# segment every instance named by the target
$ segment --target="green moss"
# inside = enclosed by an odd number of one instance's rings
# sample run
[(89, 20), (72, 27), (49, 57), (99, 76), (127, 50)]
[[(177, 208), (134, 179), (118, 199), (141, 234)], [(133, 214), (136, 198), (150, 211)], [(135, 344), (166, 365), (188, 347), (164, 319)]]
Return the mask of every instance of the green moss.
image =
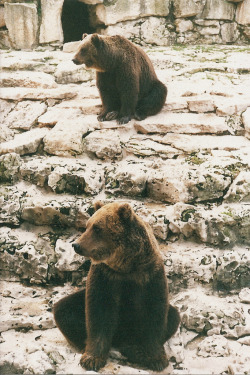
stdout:
[(199, 157), (198, 157), (196, 153), (191, 153), (191, 155), (186, 158), (185, 161), (190, 164), (199, 165), (205, 162), (205, 159), (203, 159)]

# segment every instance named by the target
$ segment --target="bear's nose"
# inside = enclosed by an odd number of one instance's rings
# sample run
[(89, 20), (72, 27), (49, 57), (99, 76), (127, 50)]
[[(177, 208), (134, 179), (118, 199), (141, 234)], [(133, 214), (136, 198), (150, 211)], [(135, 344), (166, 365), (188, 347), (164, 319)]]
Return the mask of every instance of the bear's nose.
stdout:
[(77, 243), (73, 243), (72, 246), (77, 253), (80, 249), (80, 245)]
[(79, 65), (79, 63), (77, 59), (72, 59), (73, 63), (77, 65)]

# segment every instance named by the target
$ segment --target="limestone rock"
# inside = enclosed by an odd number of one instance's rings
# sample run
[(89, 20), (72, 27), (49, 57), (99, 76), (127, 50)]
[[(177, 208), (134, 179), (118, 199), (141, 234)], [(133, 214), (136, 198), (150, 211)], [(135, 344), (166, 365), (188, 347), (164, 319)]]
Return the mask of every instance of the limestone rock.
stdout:
[(238, 176), (237, 176), (233, 182), (224, 198), (226, 200), (224, 201), (233, 202), (238, 202), (242, 201), (245, 202), (249, 202), (250, 200), (250, 172), (248, 171), (241, 171)]
[(61, 14), (64, 0), (42, 0), (41, 3), (42, 21), (40, 29), (40, 40), (39, 38), (40, 43), (48, 43), (58, 41), (63, 43), (63, 33), (61, 23)]
[(218, 335), (213, 335), (211, 336), (206, 338), (199, 344), (197, 354), (202, 357), (226, 357), (230, 355), (230, 351), (228, 341), (226, 338)]
[(15, 4), (5, 3), (5, 19), (6, 25), (9, 31), (9, 34), (12, 46), (16, 49), (30, 49), (34, 47), (37, 43), (38, 19), (37, 8), (35, 4)]
[(30, 100), (36, 100), (59, 99), (69, 99), (73, 98), (77, 95), (75, 91), (71, 89), (66, 87), (66, 88), (62, 87), (53, 89), (47, 89), (27, 88), (19, 87), (15, 88), (11, 88), (2, 88), (0, 94), (0, 99), (9, 100), (19, 101), (27, 99)]
[(162, 158), (163, 159), (172, 158), (182, 153), (181, 151), (176, 148), (172, 147), (168, 145), (162, 144), (157, 140), (155, 141), (151, 139), (147, 136), (138, 135), (136, 136), (132, 136), (129, 140), (125, 145), (126, 150), (128, 153), (132, 153), (137, 156), (147, 157), (154, 156), (158, 156)]
[(215, 20), (228, 20), (232, 21), (234, 17), (235, 12), (235, 8), (234, 4), (230, 3), (225, 0), (207, 0), (202, 14), (201, 18)]
[(189, 291), (180, 293), (172, 301), (174, 305), (178, 307), (181, 315), (182, 323), (186, 328), (199, 332), (205, 332), (210, 336), (214, 334), (221, 334), (224, 336), (230, 336), (236, 326), (243, 326), (245, 322), (245, 317), (243, 309), (239, 303), (231, 303), (219, 297), (204, 294), (201, 289), (192, 289)]
[(8, 141), (14, 138), (14, 131), (12, 130), (4, 124), (2, 124), (1, 127), (0, 139), (0, 143)]
[(204, 98), (198, 99), (199, 98), (195, 99), (187, 100), (189, 110), (192, 112), (202, 113), (207, 112), (212, 112), (215, 110), (215, 106), (213, 102), (214, 101), (209, 98)]
[(189, 20), (177, 19), (175, 20), (176, 30), (179, 33), (184, 33), (188, 31), (193, 30), (193, 25), (192, 21)]
[(222, 25), (221, 26), (221, 34), (223, 43), (232, 43), (236, 41), (239, 37), (240, 33), (239, 35), (238, 27), (236, 26), (238, 26), (236, 22), (231, 22), (233, 23), (226, 23)]
[(113, 194), (118, 194), (133, 196), (143, 196), (146, 190), (147, 174), (145, 170), (147, 168), (142, 164), (137, 164), (132, 160), (121, 163), (117, 166), (111, 166), (106, 168), (105, 179), (105, 190)]
[(184, 1), (186, 0), (174, 0), (174, 14), (176, 18), (185, 18), (195, 16), (201, 11), (201, 3), (193, 0)]
[(130, 20), (122, 22), (119, 22), (113, 25), (109, 25), (105, 30), (105, 34), (108, 35), (122, 35), (136, 43), (140, 43), (141, 41), (140, 35), (141, 31), (141, 25), (144, 21), (144, 19), (141, 19), (137, 20)]
[(55, 252), (57, 256), (57, 262), (54, 266), (60, 271), (70, 271), (68, 272), (76, 271), (82, 266), (84, 259), (84, 257), (77, 254), (75, 252), (73, 248), (71, 243), (69, 243), (69, 241), (66, 242), (60, 239), (58, 239), (55, 246)]
[(14, 153), (10, 153), (5, 155), (0, 156), (0, 183), (7, 183), (5, 182), (11, 183), (15, 182), (18, 180), (18, 176), (19, 168), (21, 164), (21, 160), (20, 156)]
[(15, 73), (9, 72), (2, 72), (1, 75), (0, 83), (2, 87), (24, 87), (37, 88), (39, 87), (48, 89), (49, 88), (54, 88), (58, 87), (54, 79), (51, 75), (41, 72), (26, 72), (20, 71)]
[(16, 226), (19, 225), (20, 221), (21, 207), (20, 200), (23, 194), (23, 191), (18, 191), (20, 190), (15, 187), (7, 186), (2, 185), (4, 186), (0, 186), (0, 204), (1, 208), (0, 213), (0, 224), (4, 224)]
[(120, 141), (119, 133), (113, 130), (101, 130), (90, 133), (85, 139), (86, 150), (89, 152), (94, 153), (98, 158), (103, 159), (121, 159), (122, 155), (121, 140)]
[(80, 110), (75, 111), (74, 124), (72, 128), (72, 121), (73, 117), (60, 120), (55, 126), (47, 135), (44, 140), (44, 147), (45, 151), (52, 155), (65, 156), (70, 156), (83, 153), (83, 144), (82, 137), (92, 128), (98, 128), (99, 126), (95, 116), (82, 116)]
[(5, 10), (4, 7), (0, 7), (0, 28), (1, 28), (5, 26), (6, 26), (4, 14), (5, 14)]
[(237, 22), (242, 25), (249, 25), (250, 23), (250, 0), (244, 0), (238, 5), (236, 13), (236, 22)]
[[(135, 121), (135, 126), (136, 130), (142, 133), (164, 133), (162, 134), (171, 133), (180, 133), (197, 134), (208, 133), (217, 134), (224, 133), (228, 131), (227, 125), (225, 119), (217, 117), (213, 114), (202, 114), (180, 113), (161, 113), (156, 116), (149, 117), (145, 120), (139, 122)], [(191, 108), (196, 109), (196, 111), (199, 104), (195, 99), (192, 105), (192, 101), (189, 101)], [(211, 102), (209, 102), (206, 107), (208, 109), (214, 108)]]
[(242, 118), (245, 129), (246, 135), (246, 137), (250, 139), (250, 107), (242, 114)]
[(155, 17), (150, 17), (145, 20), (141, 25), (141, 32), (140, 34), (142, 39), (145, 43), (155, 45), (166, 46), (171, 44), (171, 36), (166, 26), (166, 20), (165, 18)]
[(243, 288), (239, 294), (240, 301), (244, 303), (250, 304), (250, 289), (248, 288), (244, 288), (244, 290)]
[(12, 152), (14, 152), (21, 155), (27, 154), (31, 154), (36, 152), (43, 139), (49, 130), (45, 129), (34, 129), (29, 131), (19, 134), (16, 135), (13, 140), (7, 141), (8, 142), (3, 142), (0, 146), (0, 155)]
[(36, 124), (38, 117), (42, 115), (46, 111), (47, 107), (45, 103), (38, 101), (30, 101), (26, 100), (17, 104), (10, 114), (5, 118), (4, 123), (6, 125), (10, 128), (13, 129), (30, 130), (33, 125)]
[(67, 61), (59, 64), (55, 73), (55, 77), (57, 82), (61, 84), (75, 83), (80, 82), (85, 82), (91, 80), (95, 78), (95, 72), (92, 70), (88, 70), (83, 66), (79, 66), (75, 65), (72, 61)]
[(169, 13), (169, 0), (163, 1), (165, 2), (160, 2), (156, 0), (150, 0), (143, 4), (138, 0), (133, 1), (128, 3), (126, 0), (118, 0), (112, 3), (105, 6), (105, 20), (103, 20), (106, 25), (110, 25), (115, 24), (119, 22), (128, 20), (142, 18), (140, 17), (157, 16), (166, 17)]

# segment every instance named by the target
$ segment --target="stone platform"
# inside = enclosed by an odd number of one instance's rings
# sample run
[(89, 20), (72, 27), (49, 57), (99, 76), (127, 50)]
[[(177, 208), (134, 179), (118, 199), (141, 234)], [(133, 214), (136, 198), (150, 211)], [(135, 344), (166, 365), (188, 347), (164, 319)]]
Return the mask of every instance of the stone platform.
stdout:
[[(100, 200), (107, 202), (118, 200), (129, 202), (138, 214), (152, 226), (163, 255), (173, 304), (180, 308), (182, 324), (176, 336), (165, 345), (171, 362), (164, 373), (179, 374), (249, 374), (250, 319), (249, 315), (250, 291), (250, 168), (250, 48), (238, 46), (145, 47), (155, 67), (158, 76), (168, 87), (169, 92), (166, 104), (161, 113), (140, 122), (133, 120), (127, 125), (118, 125), (114, 122), (97, 122), (97, 116), (101, 104), (94, 80), (94, 73), (71, 63), (72, 53), (40, 48), (33, 52), (15, 51), (2, 51), (0, 85), (1, 130), (0, 135), (0, 192), (1, 306), (2, 310), (0, 370), (2, 374), (17, 373), (31, 374), (46, 373), (88, 373), (78, 365), (80, 356), (66, 342), (55, 325), (51, 312), (54, 301), (85, 285), (89, 263), (72, 251), (71, 244), (86, 226), (86, 222), (93, 212), (93, 201)], [(107, 366), (99, 372), (109, 374), (149, 374), (149, 370), (135, 368), (118, 353), (112, 350)]]

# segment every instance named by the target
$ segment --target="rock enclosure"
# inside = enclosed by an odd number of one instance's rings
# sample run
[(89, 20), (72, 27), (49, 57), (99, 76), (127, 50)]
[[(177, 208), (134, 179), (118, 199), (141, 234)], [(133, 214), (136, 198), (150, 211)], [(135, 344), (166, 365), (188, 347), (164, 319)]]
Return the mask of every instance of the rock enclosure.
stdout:
[[(162, 113), (140, 122), (134, 120), (123, 126), (110, 122), (99, 123), (96, 116), (101, 107), (93, 73), (72, 64), (72, 53), (40, 47), (34, 51), (2, 51), (2, 67), (0, 100), (1, 114), (0, 151), (0, 195), (1, 307), (2, 311), (0, 368), (2, 374), (17, 373), (31, 374), (46, 373), (86, 373), (79, 365), (80, 354), (69, 346), (55, 325), (52, 314), (53, 302), (85, 285), (89, 262), (73, 252), (71, 244), (85, 227), (88, 219), (93, 212), (93, 200), (108, 202), (118, 199), (130, 203), (138, 214), (152, 226), (164, 258), (173, 303), (181, 311), (182, 323), (177, 335), (165, 345), (171, 363), (164, 373), (179, 374), (196, 373), (249, 374), (250, 302), (249, 280), (250, 256), (250, 139), (250, 49), (242, 46), (196, 46), (148, 47), (144, 49), (153, 61), (159, 77), (168, 86), (169, 94)], [(112, 351), (108, 363), (101, 372), (109, 374), (149, 374), (147, 369), (134, 368), (119, 353)], [(184, 10), (180, 7), (175, 9), (179, 18)], [(64, 45), (65, 51), (73, 46)]]
[(109, 35), (120, 34), (140, 44), (151, 44), (166, 46), (178, 43), (195, 44), (199, 43), (212, 44), (236, 44), (249, 43), (250, 35), (250, 0), (166, 0), (162, 1), (156, 0), (143, 1), (139, 0), (130, 1), (125, 0), (0, 0), (0, 26), (1, 46), (19, 49), (32, 49), (39, 45), (58, 44), (79, 40), (84, 32), (91, 33), (95, 31)]

